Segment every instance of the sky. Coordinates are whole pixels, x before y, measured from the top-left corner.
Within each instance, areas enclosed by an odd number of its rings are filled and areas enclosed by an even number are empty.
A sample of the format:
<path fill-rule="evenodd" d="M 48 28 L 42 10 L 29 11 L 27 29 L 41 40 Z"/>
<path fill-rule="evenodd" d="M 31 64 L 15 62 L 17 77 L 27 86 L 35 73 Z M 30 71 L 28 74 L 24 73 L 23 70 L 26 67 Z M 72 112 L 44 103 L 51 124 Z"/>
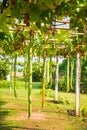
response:
<path fill-rule="evenodd" d="M 17 62 L 24 62 L 24 57 L 20 56 L 22 57 L 18 57 L 17 59 Z M 63 56 L 59 56 L 59 63 L 63 63 L 61 62 L 65 59 L 64 58 Z M 37 57 L 33 57 L 33 62 L 37 61 Z M 55 57 L 51 58 L 54 60 L 52 61 L 56 61 L 56 58 Z"/>

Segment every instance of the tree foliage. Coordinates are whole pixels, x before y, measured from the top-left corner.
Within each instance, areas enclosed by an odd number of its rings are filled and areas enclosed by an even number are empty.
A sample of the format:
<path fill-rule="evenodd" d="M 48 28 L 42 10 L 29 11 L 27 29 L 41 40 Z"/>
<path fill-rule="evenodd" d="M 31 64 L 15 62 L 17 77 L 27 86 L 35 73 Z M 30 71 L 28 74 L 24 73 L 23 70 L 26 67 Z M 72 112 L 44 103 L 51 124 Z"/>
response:
<path fill-rule="evenodd" d="M 0 80 L 6 80 L 6 76 L 8 75 L 9 71 L 9 66 L 7 58 L 1 58 L 0 63 Z"/>

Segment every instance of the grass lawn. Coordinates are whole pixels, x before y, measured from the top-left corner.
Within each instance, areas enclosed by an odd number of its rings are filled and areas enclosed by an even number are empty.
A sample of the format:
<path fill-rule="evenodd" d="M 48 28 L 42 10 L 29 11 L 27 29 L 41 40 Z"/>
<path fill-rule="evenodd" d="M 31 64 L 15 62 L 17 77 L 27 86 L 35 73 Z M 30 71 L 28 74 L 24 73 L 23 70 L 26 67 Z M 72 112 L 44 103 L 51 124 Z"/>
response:
<path fill-rule="evenodd" d="M 72 116 L 68 116 L 67 111 L 67 109 L 74 109 L 75 107 L 75 94 L 73 93 L 69 93 L 59 92 L 59 99 L 61 102 L 61 100 L 65 102 L 66 103 L 56 103 L 56 104 L 53 102 L 54 98 L 54 90 L 49 91 L 49 89 L 46 93 L 46 95 L 44 107 L 42 110 L 41 103 L 41 97 L 42 99 L 41 92 L 41 84 L 39 83 L 33 83 L 32 96 L 32 114 L 29 120 L 28 119 L 27 106 L 28 108 L 27 99 L 27 89 L 24 88 L 22 82 L 20 85 L 22 84 L 22 86 L 18 87 L 17 92 L 17 98 L 16 100 L 13 94 L 13 90 L 11 94 L 8 94 L 8 89 L 6 88 L 0 88 L 0 130 L 87 130 L 87 117 L 81 117 L 83 116 L 78 117 Z M 87 106 L 87 95 L 81 95 L 80 98 L 80 109 L 81 109 L 85 106 Z"/>

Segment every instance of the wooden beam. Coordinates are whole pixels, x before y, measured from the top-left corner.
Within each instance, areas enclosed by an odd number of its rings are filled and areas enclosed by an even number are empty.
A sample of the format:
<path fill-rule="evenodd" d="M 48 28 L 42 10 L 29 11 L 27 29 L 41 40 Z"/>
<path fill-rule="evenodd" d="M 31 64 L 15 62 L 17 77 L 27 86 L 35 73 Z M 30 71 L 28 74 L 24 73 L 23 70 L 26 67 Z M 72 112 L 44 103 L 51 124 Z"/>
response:
<path fill-rule="evenodd" d="M 57 41 L 57 39 L 51 38 L 53 39 L 49 39 L 49 41 Z"/>
<path fill-rule="evenodd" d="M 57 49 L 61 49 L 60 50 L 68 48 L 68 46 L 62 45 L 63 46 L 58 46 Z"/>
<path fill-rule="evenodd" d="M 73 39 L 77 37 L 74 35 L 73 36 L 69 36 L 69 38 Z"/>
<path fill-rule="evenodd" d="M 17 30 L 13 28 L 11 29 L 10 27 L 9 31 L 15 31 Z"/>
<path fill-rule="evenodd" d="M 59 20 L 54 21 L 57 23 L 62 23 L 67 24 L 71 23 L 69 21 Z"/>
<path fill-rule="evenodd" d="M 51 30 L 55 31 L 59 29 L 66 30 L 71 30 L 69 28 L 61 27 L 52 26 L 52 27 L 47 30 Z"/>
<path fill-rule="evenodd" d="M 70 33 L 73 35 L 82 35 L 83 37 L 84 33 Z"/>
<path fill-rule="evenodd" d="M 19 24 L 17 23 L 14 25 L 21 26 L 25 26 L 27 25 L 23 23 Z"/>
<path fill-rule="evenodd" d="M 30 31 L 25 29 L 25 30 L 23 31 L 28 32 Z"/>
<path fill-rule="evenodd" d="M 58 45 L 60 46 L 55 46 L 55 48 L 60 49 L 60 50 L 68 48 L 68 46 L 62 45 Z M 44 47 L 43 46 L 42 50 L 47 49 L 51 49 L 52 47 L 53 46 L 46 47 L 48 46 Z"/>

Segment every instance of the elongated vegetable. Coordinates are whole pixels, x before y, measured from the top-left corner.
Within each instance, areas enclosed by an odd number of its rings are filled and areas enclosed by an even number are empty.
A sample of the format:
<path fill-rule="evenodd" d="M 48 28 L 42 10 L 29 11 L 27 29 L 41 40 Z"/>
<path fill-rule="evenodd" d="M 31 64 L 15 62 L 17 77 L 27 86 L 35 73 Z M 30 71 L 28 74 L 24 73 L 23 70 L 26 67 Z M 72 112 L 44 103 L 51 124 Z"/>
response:
<path fill-rule="evenodd" d="M 69 55 L 67 58 L 67 92 L 68 92 L 70 88 L 69 87 Z"/>
<path fill-rule="evenodd" d="M 17 54 L 15 52 L 14 61 L 14 94 L 15 98 L 17 98 L 16 87 L 16 68 L 17 58 Z"/>
<path fill-rule="evenodd" d="M 73 90 L 73 77 L 74 65 L 74 60 L 72 56 L 71 61 L 71 67 L 70 80 L 70 89 Z"/>
<path fill-rule="evenodd" d="M 47 79 L 47 86 L 49 83 L 49 59 L 47 59 L 46 63 L 46 67 Z"/>
<path fill-rule="evenodd" d="M 46 79 L 45 81 L 46 75 L 46 58 L 44 56 L 43 61 L 43 70 L 42 83 L 42 108 L 44 106 L 45 98 L 45 83 Z"/>
<path fill-rule="evenodd" d="M 29 47 L 28 54 L 28 66 L 27 64 L 28 69 L 27 67 L 28 73 L 28 80 L 29 78 L 28 83 L 28 119 L 31 115 L 32 111 L 32 105 L 31 96 L 32 82 L 32 47 Z"/>
<path fill-rule="evenodd" d="M 13 61 L 11 61 L 12 59 L 13 60 L 11 56 L 10 56 L 10 85 L 9 90 L 9 94 L 11 94 L 12 86 L 12 65 Z"/>

